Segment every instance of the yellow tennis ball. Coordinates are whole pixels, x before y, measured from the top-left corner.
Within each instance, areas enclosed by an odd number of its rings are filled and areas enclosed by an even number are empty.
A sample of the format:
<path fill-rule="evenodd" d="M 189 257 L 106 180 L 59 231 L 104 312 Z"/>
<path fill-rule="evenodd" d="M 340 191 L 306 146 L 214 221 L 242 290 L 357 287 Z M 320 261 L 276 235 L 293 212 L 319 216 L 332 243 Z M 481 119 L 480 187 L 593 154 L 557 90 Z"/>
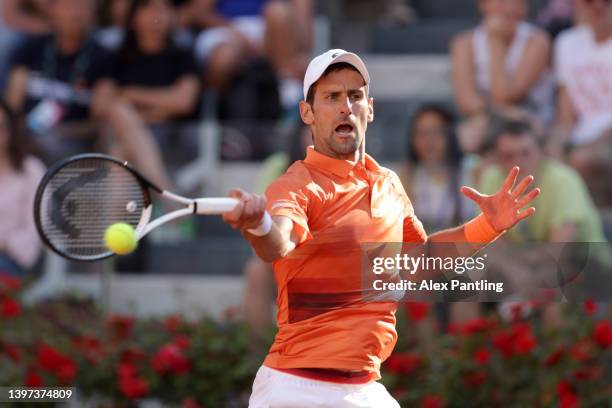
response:
<path fill-rule="evenodd" d="M 106 229 L 104 238 L 106 246 L 113 252 L 119 255 L 127 255 L 136 249 L 138 243 L 135 231 L 131 225 L 124 223 L 115 223 Z"/>

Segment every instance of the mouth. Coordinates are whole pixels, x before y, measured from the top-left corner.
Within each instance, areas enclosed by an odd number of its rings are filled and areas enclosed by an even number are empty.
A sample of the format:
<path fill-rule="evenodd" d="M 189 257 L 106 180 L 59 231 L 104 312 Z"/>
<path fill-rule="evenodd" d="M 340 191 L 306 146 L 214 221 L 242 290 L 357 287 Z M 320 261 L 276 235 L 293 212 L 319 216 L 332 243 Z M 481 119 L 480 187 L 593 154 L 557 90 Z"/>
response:
<path fill-rule="evenodd" d="M 349 137 L 353 135 L 354 131 L 354 126 L 348 122 L 344 122 L 340 124 L 335 128 L 335 133 L 342 137 Z"/>

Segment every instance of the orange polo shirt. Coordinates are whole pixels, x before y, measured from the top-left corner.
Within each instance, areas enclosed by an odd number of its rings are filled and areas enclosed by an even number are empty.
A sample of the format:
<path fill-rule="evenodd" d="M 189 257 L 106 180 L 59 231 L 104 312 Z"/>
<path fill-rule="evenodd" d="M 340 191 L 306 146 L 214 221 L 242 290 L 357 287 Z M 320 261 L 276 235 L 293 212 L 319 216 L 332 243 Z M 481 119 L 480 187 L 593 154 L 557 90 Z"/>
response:
<path fill-rule="evenodd" d="M 390 355 L 397 340 L 395 312 L 397 308 L 397 302 L 382 302 L 362 301 L 361 243 L 392 242 L 425 242 L 427 237 L 396 174 L 390 170 L 380 166 L 367 154 L 365 164 L 336 159 L 324 155 L 309 147 L 305 160 L 296 162 L 267 189 L 268 211 L 272 216 L 285 216 L 291 219 L 300 238 L 299 244 L 289 255 L 273 263 L 278 290 L 278 332 L 264 364 L 272 368 L 318 368 L 351 371 L 370 371 L 376 379 L 380 378 L 380 365 Z"/>

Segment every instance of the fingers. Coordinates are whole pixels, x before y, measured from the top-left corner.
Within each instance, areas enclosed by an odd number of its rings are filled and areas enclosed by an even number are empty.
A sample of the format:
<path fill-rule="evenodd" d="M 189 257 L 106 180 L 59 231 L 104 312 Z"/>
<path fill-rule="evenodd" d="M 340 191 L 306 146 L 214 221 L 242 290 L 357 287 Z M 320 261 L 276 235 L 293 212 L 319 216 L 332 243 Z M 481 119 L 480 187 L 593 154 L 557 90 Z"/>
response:
<path fill-rule="evenodd" d="M 540 194 L 540 190 L 539 188 L 535 188 L 528 193 L 519 200 L 517 201 L 517 205 L 516 205 L 519 209 L 524 207 L 527 205 Z"/>
<path fill-rule="evenodd" d="M 516 198 L 520 197 L 530 184 L 534 181 L 534 177 L 530 175 L 521 180 L 512 193 L 512 197 Z"/>
<path fill-rule="evenodd" d="M 534 207 L 531 207 L 518 213 L 517 220 L 517 222 L 519 222 L 528 217 L 534 214 L 536 210 L 535 209 Z"/>
<path fill-rule="evenodd" d="M 239 201 L 235 208 L 230 212 L 223 214 L 223 220 L 235 229 L 256 228 L 260 223 L 266 208 L 266 200 L 265 196 L 247 193 L 239 189 L 230 190 L 229 196 L 233 198 L 237 198 Z"/>
<path fill-rule="evenodd" d="M 479 204 L 486 196 L 480 193 L 476 190 L 470 187 L 464 186 L 459 190 L 466 196 L 466 197 L 473 201 L 477 204 Z"/>
<path fill-rule="evenodd" d="M 514 185 L 520 169 L 519 168 L 518 166 L 514 166 L 510 171 L 501 188 L 501 191 L 510 191 Z"/>

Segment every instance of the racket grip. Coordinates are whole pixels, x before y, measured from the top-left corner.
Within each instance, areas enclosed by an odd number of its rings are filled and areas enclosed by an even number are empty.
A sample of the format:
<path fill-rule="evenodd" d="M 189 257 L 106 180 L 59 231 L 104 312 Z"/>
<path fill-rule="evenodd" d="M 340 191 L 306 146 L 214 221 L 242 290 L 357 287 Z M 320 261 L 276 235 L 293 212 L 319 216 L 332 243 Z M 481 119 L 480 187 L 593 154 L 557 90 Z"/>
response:
<path fill-rule="evenodd" d="M 196 214 L 204 215 L 207 214 L 221 214 L 232 211 L 235 207 L 238 204 L 239 200 L 232 198 L 201 198 L 195 200 L 197 207 Z"/>

